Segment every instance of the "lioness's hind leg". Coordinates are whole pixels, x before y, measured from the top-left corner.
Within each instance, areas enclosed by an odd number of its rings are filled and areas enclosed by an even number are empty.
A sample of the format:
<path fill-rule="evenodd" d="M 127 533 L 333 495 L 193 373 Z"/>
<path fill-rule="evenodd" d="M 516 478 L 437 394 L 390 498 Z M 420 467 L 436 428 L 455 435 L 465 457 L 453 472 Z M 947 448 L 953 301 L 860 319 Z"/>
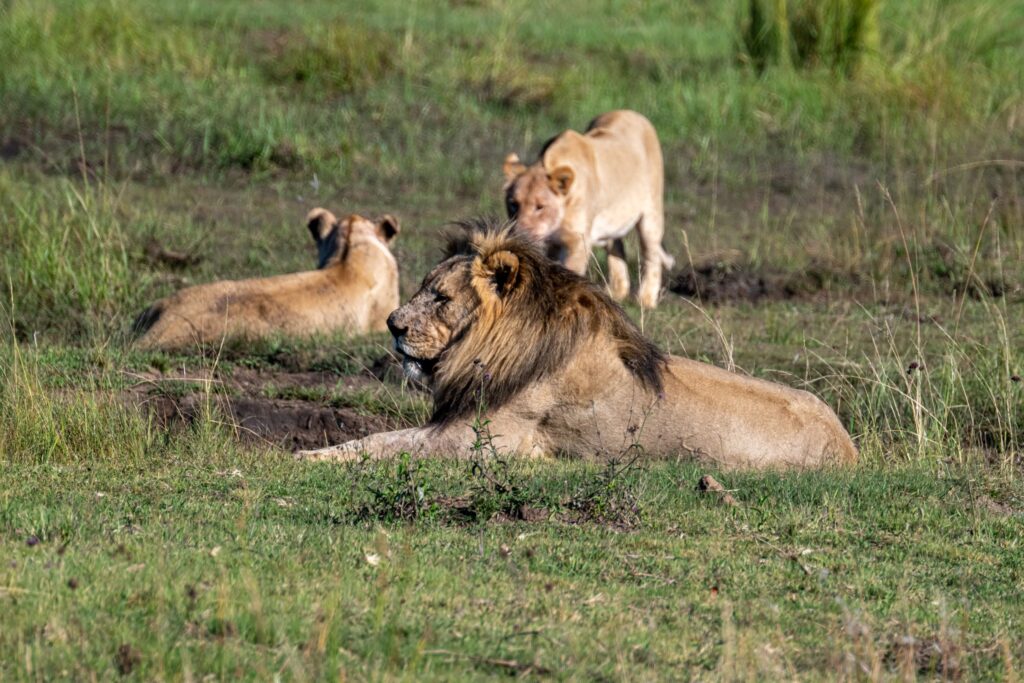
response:
<path fill-rule="evenodd" d="M 618 302 L 628 296 L 630 287 L 628 265 L 626 260 L 625 247 L 622 239 L 614 239 L 607 249 L 608 277 L 608 289 L 610 296 Z"/>
<path fill-rule="evenodd" d="M 661 207 L 657 206 L 651 210 L 645 211 L 641 218 L 637 229 L 640 239 L 642 259 L 639 292 L 638 299 L 643 308 L 654 308 L 657 304 L 660 293 L 663 268 L 673 261 L 664 250 L 662 244 L 664 232 L 663 213 Z"/>

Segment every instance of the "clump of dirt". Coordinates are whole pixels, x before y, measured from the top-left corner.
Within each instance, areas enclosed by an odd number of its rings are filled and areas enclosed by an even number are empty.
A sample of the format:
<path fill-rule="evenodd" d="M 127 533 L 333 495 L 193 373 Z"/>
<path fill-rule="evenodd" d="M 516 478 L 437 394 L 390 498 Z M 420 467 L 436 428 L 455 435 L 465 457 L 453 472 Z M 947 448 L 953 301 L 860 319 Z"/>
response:
<path fill-rule="evenodd" d="M 134 647 L 130 644 L 124 642 L 118 649 L 115 655 L 114 659 L 118 672 L 123 676 L 129 675 L 142 661 L 141 653 Z"/>
<path fill-rule="evenodd" d="M 151 236 L 147 241 L 144 247 L 145 257 L 150 264 L 178 270 L 197 265 L 202 260 L 201 256 L 192 251 L 171 250 L 163 246 L 156 238 Z"/>
<path fill-rule="evenodd" d="M 941 676 L 942 680 L 961 680 L 963 672 L 961 662 L 962 653 L 960 645 L 946 637 L 929 637 L 921 638 L 906 635 L 895 637 L 885 653 L 885 661 L 891 670 L 900 670 L 909 674 Z"/>
<path fill-rule="evenodd" d="M 140 381 L 129 393 L 129 400 L 150 414 L 158 425 L 169 430 L 186 427 L 201 419 L 212 409 L 229 420 L 242 441 L 274 444 L 288 450 L 314 448 L 339 443 L 396 427 L 395 420 L 382 416 L 366 415 L 350 408 L 333 406 L 316 396 L 343 384 L 345 389 L 358 389 L 378 384 L 377 380 L 367 377 L 342 377 L 326 372 L 299 372 L 261 371 L 236 367 L 230 374 L 193 372 L 185 376 L 155 372 L 140 376 Z M 278 395 L 300 396 L 306 392 L 311 398 L 273 398 Z"/>
<path fill-rule="evenodd" d="M 738 251 L 728 251 L 709 256 L 690 264 L 686 264 L 673 275 L 670 281 L 669 290 L 684 297 L 712 304 L 736 301 L 748 301 L 753 302 L 811 298 L 823 292 L 831 281 L 838 279 L 851 280 L 853 275 L 840 273 L 828 266 L 821 264 L 813 264 L 802 272 L 786 272 L 773 266 L 752 264 L 746 255 Z"/>
<path fill-rule="evenodd" d="M 976 508 L 1000 517 L 1011 517 L 1020 513 L 1012 506 L 1003 502 L 1000 502 L 986 495 L 982 495 L 976 501 Z"/>

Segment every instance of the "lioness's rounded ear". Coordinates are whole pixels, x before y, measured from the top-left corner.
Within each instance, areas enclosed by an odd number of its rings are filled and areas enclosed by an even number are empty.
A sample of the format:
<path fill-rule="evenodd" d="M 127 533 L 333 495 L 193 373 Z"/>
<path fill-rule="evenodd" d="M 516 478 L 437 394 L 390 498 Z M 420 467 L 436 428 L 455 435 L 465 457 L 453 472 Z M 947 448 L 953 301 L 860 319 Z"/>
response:
<path fill-rule="evenodd" d="M 376 220 L 376 227 L 378 234 L 384 242 L 389 244 L 397 235 L 400 231 L 400 224 L 398 218 L 391 214 L 384 214 Z"/>
<path fill-rule="evenodd" d="M 484 257 L 479 255 L 474 263 L 473 273 L 475 278 L 482 281 L 485 287 L 502 298 L 506 296 L 516 288 L 520 281 L 520 274 L 519 270 L 520 262 L 519 257 L 511 251 L 504 250 L 492 253 Z"/>
<path fill-rule="evenodd" d="M 334 227 L 337 222 L 336 217 L 328 210 L 319 207 L 311 210 L 307 215 L 306 220 L 307 226 L 314 240 L 318 242 L 324 239 Z"/>
<path fill-rule="evenodd" d="M 507 182 L 510 182 L 526 170 L 526 166 L 521 162 L 517 154 L 514 152 L 506 156 L 503 165 L 503 172 Z"/>
<path fill-rule="evenodd" d="M 554 192 L 562 195 L 566 195 L 574 182 L 575 174 L 573 170 L 567 166 L 559 166 L 549 173 L 548 177 L 549 185 Z"/>

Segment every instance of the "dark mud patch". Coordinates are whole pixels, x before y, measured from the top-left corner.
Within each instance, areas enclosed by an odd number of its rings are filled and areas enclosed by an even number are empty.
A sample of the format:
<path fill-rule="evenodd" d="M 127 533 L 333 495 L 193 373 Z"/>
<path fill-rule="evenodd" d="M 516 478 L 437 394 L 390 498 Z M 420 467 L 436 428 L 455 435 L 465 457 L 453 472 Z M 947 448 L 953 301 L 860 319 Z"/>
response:
<path fill-rule="evenodd" d="M 351 409 L 320 406 L 306 401 L 242 397 L 214 396 L 212 400 L 220 414 L 228 417 L 239 438 L 244 441 L 268 443 L 289 450 L 308 449 L 341 443 L 387 429 L 387 419 L 362 415 Z M 203 417 L 210 405 L 209 397 L 199 394 L 190 394 L 182 397 L 158 396 L 149 397 L 143 405 L 163 428 L 170 429 L 190 425 Z"/>
<path fill-rule="evenodd" d="M 394 418 L 377 415 L 368 415 L 349 407 L 335 407 L 324 398 L 334 391 L 360 390 L 379 385 L 379 381 L 368 377 L 343 377 L 327 372 L 275 372 L 235 367 L 229 374 L 190 371 L 186 376 L 154 372 L 139 376 L 140 381 L 129 392 L 130 402 L 147 412 L 159 427 L 171 431 L 186 428 L 203 419 L 212 411 L 227 422 L 241 441 L 272 445 L 288 450 L 314 448 L 343 442 L 400 426 Z M 282 398 L 282 394 L 290 396 L 310 395 L 309 399 L 292 397 Z"/>
<path fill-rule="evenodd" d="M 825 297 L 834 283 L 855 284 L 856 277 L 851 273 L 843 273 L 832 267 L 822 264 L 813 264 L 801 272 L 787 272 L 773 266 L 753 264 L 745 254 L 736 250 L 713 255 L 683 266 L 670 278 L 669 291 L 707 305 L 741 301 L 756 302 Z"/>
<path fill-rule="evenodd" d="M 231 372 L 229 377 L 225 380 L 228 386 L 235 387 L 247 393 L 257 393 L 272 388 L 277 390 L 326 389 L 337 387 L 348 391 L 379 386 L 377 379 L 363 375 L 342 375 L 329 371 L 278 371 L 236 367 Z"/>

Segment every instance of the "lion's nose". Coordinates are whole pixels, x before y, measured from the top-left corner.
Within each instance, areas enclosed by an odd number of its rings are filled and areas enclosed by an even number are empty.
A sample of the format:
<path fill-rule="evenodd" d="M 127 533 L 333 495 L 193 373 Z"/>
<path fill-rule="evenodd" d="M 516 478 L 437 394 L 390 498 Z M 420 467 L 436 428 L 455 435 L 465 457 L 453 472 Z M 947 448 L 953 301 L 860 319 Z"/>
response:
<path fill-rule="evenodd" d="M 396 310 L 389 315 L 386 322 L 388 328 L 391 334 L 396 338 L 400 337 L 409 329 L 400 325 L 397 319 L 397 315 L 398 311 Z"/>

